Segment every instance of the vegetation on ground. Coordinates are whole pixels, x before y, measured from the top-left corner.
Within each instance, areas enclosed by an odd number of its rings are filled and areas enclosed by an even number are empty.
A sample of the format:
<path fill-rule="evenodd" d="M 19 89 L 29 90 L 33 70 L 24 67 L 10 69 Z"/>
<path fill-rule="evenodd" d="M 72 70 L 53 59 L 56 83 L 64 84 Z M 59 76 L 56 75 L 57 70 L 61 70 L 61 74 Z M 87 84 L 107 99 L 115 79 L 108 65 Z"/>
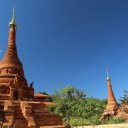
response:
<path fill-rule="evenodd" d="M 104 122 L 102 122 L 100 121 L 101 115 L 105 109 L 107 104 L 107 99 L 103 100 L 98 99 L 94 98 L 88 98 L 84 92 L 69 85 L 70 86 L 65 87 L 64 89 L 60 88 L 59 90 L 55 90 L 53 95 L 52 96 L 53 101 L 55 104 L 50 106 L 47 108 L 50 113 L 52 114 L 56 114 L 62 117 L 64 123 L 68 123 L 72 125 L 73 126 L 77 126 L 90 125 L 96 125 L 104 123 L 109 124 L 117 123 L 121 123 L 125 121 L 125 119 L 119 118 L 115 118 L 111 117 L 107 120 Z M 125 93 L 125 96 L 122 97 L 122 102 L 126 101 L 127 100 L 128 102 L 128 98 Z"/>
<path fill-rule="evenodd" d="M 106 122 L 109 124 L 117 124 L 122 123 L 126 121 L 126 119 L 122 118 L 116 118 L 110 117 L 108 121 Z"/>

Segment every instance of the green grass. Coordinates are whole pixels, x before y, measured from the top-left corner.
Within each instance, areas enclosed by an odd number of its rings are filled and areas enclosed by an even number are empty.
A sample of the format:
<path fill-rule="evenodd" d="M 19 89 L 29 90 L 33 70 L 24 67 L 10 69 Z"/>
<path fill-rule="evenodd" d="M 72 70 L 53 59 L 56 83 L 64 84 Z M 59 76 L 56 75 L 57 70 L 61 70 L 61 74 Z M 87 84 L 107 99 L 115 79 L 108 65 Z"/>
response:
<path fill-rule="evenodd" d="M 123 123 L 127 120 L 126 119 L 122 118 L 113 118 L 111 116 L 107 122 L 109 124 L 116 124 Z"/>
<path fill-rule="evenodd" d="M 70 125 L 73 126 L 83 126 L 90 125 L 89 121 L 87 119 L 79 118 L 71 118 L 70 121 Z"/>
<path fill-rule="evenodd" d="M 108 120 L 104 123 L 103 123 L 100 121 L 98 116 L 94 116 L 92 117 L 88 118 L 90 119 L 78 118 L 71 118 L 70 121 L 70 125 L 73 126 L 81 126 L 94 125 L 92 126 L 103 124 L 117 124 L 124 123 L 127 121 L 125 119 L 121 118 L 116 118 L 110 117 L 109 120 Z"/>

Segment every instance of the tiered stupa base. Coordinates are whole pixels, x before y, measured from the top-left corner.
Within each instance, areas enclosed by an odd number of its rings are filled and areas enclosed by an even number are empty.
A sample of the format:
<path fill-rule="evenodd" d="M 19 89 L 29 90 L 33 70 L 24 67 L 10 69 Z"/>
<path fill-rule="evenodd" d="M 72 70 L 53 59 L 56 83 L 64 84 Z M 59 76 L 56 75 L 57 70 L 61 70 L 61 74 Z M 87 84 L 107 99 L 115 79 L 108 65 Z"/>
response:
<path fill-rule="evenodd" d="M 3 126 L 14 126 L 16 128 L 35 128 L 51 127 L 56 126 L 58 128 L 63 128 L 62 121 L 59 117 L 55 115 L 51 115 L 46 109 L 47 106 L 53 103 L 51 102 L 44 102 L 26 101 L 15 101 L 7 100 L 5 101 L 1 101 L 1 109 L 5 109 L 6 111 L 2 110 L 5 112 L 5 116 L 3 122 Z"/>
<path fill-rule="evenodd" d="M 105 120 L 109 119 L 110 117 L 119 118 L 123 118 L 128 120 L 128 105 L 124 105 L 120 106 L 110 110 L 106 109 L 103 113 L 100 120 L 104 121 Z"/>

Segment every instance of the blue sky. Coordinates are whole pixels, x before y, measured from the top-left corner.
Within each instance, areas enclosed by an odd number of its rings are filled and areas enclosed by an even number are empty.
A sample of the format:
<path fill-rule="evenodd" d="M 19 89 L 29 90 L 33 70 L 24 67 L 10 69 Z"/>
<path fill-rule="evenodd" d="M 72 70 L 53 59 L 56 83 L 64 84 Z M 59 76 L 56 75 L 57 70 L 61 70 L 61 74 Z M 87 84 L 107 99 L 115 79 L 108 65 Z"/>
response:
<path fill-rule="evenodd" d="M 22 63 L 24 66 L 25 75 L 29 83 L 34 81 L 35 92 L 41 91 L 45 91 L 51 94 L 53 93 L 54 88 L 64 87 L 67 85 L 72 85 L 79 89 L 84 90 L 87 95 L 98 98 L 107 98 L 107 87 L 105 66 L 108 65 L 109 72 L 112 82 L 114 92 L 117 99 L 119 99 L 123 94 L 123 89 L 128 90 L 128 0 L 18 0 L 14 0 L 15 8 L 17 27 L 18 25 L 17 34 L 17 42 L 18 54 Z M 0 59 L 3 57 L 7 46 L 8 32 L 9 32 L 8 25 L 11 19 L 12 14 L 13 0 L 0 0 L 0 47 L 2 51 L 0 55 Z"/>

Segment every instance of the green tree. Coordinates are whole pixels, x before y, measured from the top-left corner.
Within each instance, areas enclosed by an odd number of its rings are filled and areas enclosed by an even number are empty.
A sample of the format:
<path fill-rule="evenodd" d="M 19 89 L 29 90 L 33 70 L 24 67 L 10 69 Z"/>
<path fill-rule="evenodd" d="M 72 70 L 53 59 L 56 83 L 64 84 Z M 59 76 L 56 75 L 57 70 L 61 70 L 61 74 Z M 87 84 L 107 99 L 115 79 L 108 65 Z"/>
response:
<path fill-rule="evenodd" d="M 57 105 L 50 106 L 49 109 L 52 113 L 57 114 L 63 118 L 65 120 L 63 121 L 68 121 L 69 123 L 70 117 L 75 116 L 79 114 L 80 116 L 80 112 L 81 111 L 77 110 L 79 106 L 79 104 L 82 104 L 82 99 L 85 99 L 86 96 L 83 91 L 80 91 L 72 86 L 68 85 L 70 86 L 65 87 L 67 88 L 61 89 L 58 91 L 56 89 L 52 97 L 53 98 L 53 102 L 57 103 L 55 104 Z"/>
<path fill-rule="evenodd" d="M 53 101 L 55 104 L 51 106 L 50 105 L 48 109 L 52 114 L 56 114 L 63 118 L 63 121 L 66 122 L 76 122 L 72 120 L 79 120 L 80 123 L 79 124 L 81 123 L 81 125 L 85 124 L 85 123 L 97 124 L 99 123 L 99 119 L 107 103 L 107 100 L 101 100 L 93 98 L 87 98 L 84 92 L 75 88 L 74 87 L 69 85 L 63 89 L 61 88 L 59 91 L 55 90 L 54 94 L 52 95 Z M 93 122 L 91 121 L 94 120 Z M 86 119 L 86 122 L 85 121 Z"/>
<path fill-rule="evenodd" d="M 126 105 L 128 105 L 128 91 L 124 90 L 124 94 L 123 97 L 120 98 L 121 104 Z"/>

